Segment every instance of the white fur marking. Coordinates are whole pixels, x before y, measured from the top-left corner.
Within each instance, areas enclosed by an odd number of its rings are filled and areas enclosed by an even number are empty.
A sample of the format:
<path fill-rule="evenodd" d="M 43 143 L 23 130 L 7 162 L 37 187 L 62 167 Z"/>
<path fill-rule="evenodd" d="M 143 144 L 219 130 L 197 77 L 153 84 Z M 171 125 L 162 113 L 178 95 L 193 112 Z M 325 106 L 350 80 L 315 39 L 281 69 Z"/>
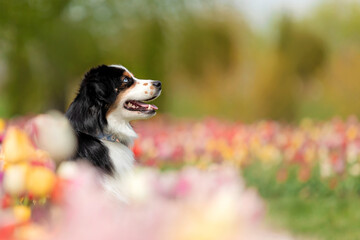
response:
<path fill-rule="evenodd" d="M 128 143 L 128 146 L 132 148 L 133 142 L 137 137 L 137 135 L 131 126 L 129 122 L 130 121 L 123 120 L 122 111 L 113 111 L 113 112 L 109 114 L 107 118 L 108 126 L 106 132 L 110 134 L 115 134 L 119 139 L 121 141 Z M 121 108 L 123 108 L 122 105 Z"/>
<path fill-rule="evenodd" d="M 114 176 L 105 176 L 102 183 L 107 190 L 113 194 L 114 194 L 120 199 L 126 201 L 126 197 L 124 192 L 121 190 L 123 189 L 122 184 L 123 177 L 128 174 L 132 173 L 134 163 L 134 159 L 133 152 L 126 146 L 120 143 L 107 141 L 102 139 L 102 143 L 107 147 L 109 151 L 109 155 L 115 170 Z"/>

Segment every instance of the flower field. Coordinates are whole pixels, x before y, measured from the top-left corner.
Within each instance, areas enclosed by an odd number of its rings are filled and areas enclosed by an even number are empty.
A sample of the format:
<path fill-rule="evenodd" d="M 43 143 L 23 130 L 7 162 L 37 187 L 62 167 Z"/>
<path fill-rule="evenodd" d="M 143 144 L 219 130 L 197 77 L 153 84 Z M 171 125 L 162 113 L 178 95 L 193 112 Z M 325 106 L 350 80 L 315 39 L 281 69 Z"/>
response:
<path fill-rule="evenodd" d="M 337 119 L 325 122 L 315 122 L 306 118 L 298 126 L 264 121 L 251 124 L 228 122 L 212 118 L 200 121 L 178 120 L 164 116 L 147 121 L 138 122 L 133 125 L 139 136 L 133 147 L 133 151 L 138 163 L 133 174 L 123 177 L 123 189 L 129 199 L 126 203 L 113 199 L 102 190 L 98 182 L 99 174 L 83 162 L 76 163 L 63 161 L 73 152 L 74 138 L 70 126 L 62 116 L 51 114 L 9 121 L 0 121 L 1 142 L 0 175 L 1 188 L 0 239 L 166 239 L 185 240 L 247 239 L 294 239 L 285 227 L 275 227 L 267 221 L 267 214 L 275 211 L 290 213 L 283 208 L 288 204 L 281 199 L 326 198 L 336 199 L 351 196 L 358 198 L 360 167 L 359 159 L 360 149 L 360 125 L 355 117 L 345 121 Z M 274 205 L 270 200 L 270 211 L 263 199 L 277 199 Z M 301 219 L 301 208 L 297 217 Z M 336 203 L 328 206 L 336 208 Z M 295 232 L 301 235 L 301 229 Z M 328 202 L 322 201 L 324 207 Z"/>
<path fill-rule="evenodd" d="M 135 155 L 141 164 L 177 168 L 185 165 L 189 165 L 204 168 L 214 163 L 226 163 L 241 169 L 249 184 L 255 184 L 263 194 L 268 195 L 299 194 L 320 195 L 358 193 L 360 189 L 359 179 L 360 173 L 360 124 L 356 118 L 350 118 L 345 121 L 336 119 L 326 122 L 316 122 L 306 118 L 298 125 L 291 125 L 268 121 L 263 121 L 251 124 L 236 123 L 209 119 L 202 121 L 180 121 L 164 118 L 158 118 L 157 121 L 139 123 L 135 128 L 141 134 L 134 147 Z"/>

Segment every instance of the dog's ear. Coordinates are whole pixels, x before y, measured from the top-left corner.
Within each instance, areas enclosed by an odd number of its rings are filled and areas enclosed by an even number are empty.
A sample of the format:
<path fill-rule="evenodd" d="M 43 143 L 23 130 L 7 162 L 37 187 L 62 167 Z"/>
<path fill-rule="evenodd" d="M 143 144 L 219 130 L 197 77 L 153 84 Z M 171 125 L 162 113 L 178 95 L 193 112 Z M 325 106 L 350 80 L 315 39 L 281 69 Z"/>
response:
<path fill-rule="evenodd" d="M 98 107 L 98 105 L 91 104 L 83 98 L 78 98 L 73 101 L 67 111 L 66 114 L 67 117 L 75 130 L 95 136 L 102 132 L 104 127 L 107 123 L 106 119 L 103 114 L 101 108 Z"/>
<path fill-rule="evenodd" d="M 98 102 L 100 104 L 107 104 L 111 103 L 111 101 L 115 100 L 116 96 L 114 96 L 114 92 L 115 86 L 113 86 L 114 82 L 109 80 L 113 78 L 111 71 L 109 67 L 105 65 L 100 65 L 100 66 L 93 68 L 85 74 L 81 87 L 80 92 L 81 90 L 85 91 L 85 96 L 88 96 L 90 101 Z"/>
<path fill-rule="evenodd" d="M 107 89 L 104 83 L 100 82 L 92 82 L 88 84 L 87 85 L 84 90 L 85 92 L 85 97 L 86 95 L 89 99 L 89 101 L 91 101 L 95 104 L 99 104 L 108 103 L 107 96 L 110 94 L 106 92 Z"/>
<path fill-rule="evenodd" d="M 81 87 L 79 92 L 77 96 L 70 106 L 66 114 L 74 128 L 79 131 L 92 135 L 96 135 L 102 133 L 103 129 L 107 124 L 106 116 L 105 107 L 108 103 L 106 96 L 106 87 L 104 84 L 97 82 L 91 82 Z"/>
<path fill-rule="evenodd" d="M 107 126 L 106 113 L 111 103 L 115 101 L 116 97 L 114 82 L 110 80 L 113 76 L 109 67 L 105 65 L 100 65 L 100 66 L 90 69 L 85 75 L 81 84 L 79 92 L 77 96 L 70 106 L 66 114 L 75 129 L 82 132 L 92 135 L 96 135 L 103 132 L 101 131 Z"/>

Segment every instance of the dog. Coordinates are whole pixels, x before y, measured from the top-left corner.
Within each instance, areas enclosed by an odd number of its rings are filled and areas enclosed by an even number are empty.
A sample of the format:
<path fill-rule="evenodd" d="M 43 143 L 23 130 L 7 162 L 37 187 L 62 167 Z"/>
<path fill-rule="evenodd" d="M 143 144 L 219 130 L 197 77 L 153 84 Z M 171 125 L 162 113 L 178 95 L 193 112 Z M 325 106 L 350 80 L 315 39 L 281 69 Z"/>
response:
<path fill-rule="evenodd" d="M 154 105 L 145 102 L 156 99 L 161 93 L 162 86 L 160 81 L 139 79 L 135 78 L 133 74 L 124 67 L 120 65 L 101 65 L 91 69 L 85 74 L 76 97 L 70 105 L 65 115 L 69 120 L 77 136 L 78 144 L 76 153 L 71 159 L 82 159 L 91 163 L 100 173 L 102 182 L 105 188 L 122 199 L 123 194 L 119 185 L 122 175 L 132 171 L 134 161 L 134 157 L 131 149 L 133 142 L 137 135 L 130 124 L 131 120 L 147 119 L 155 115 L 158 108 Z"/>

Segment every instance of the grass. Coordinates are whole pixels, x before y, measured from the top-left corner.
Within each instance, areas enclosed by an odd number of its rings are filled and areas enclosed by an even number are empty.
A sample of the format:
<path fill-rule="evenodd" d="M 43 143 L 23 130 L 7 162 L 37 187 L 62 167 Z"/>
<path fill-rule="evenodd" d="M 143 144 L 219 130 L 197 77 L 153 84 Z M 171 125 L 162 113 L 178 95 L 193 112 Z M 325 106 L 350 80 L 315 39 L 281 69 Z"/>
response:
<path fill-rule="evenodd" d="M 360 196 L 348 196 L 345 198 L 337 198 L 333 196 L 331 197 L 303 198 L 293 197 L 285 197 L 269 198 L 265 199 L 267 203 L 268 211 L 268 220 L 272 225 L 289 230 L 291 232 L 296 236 L 299 236 L 311 239 L 342 240 L 360 239 Z"/>
<path fill-rule="evenodd" d="M 313 239 L 337 240 L 338 239 L 345 240 L 360 239 L 360 178 L 346 175 L 342 176 L 334 177 L 330 179 L 322 179 L 319 175 L 319 170 L 317 165 L 312 169 L 311 178 L 306 181 L 300 181 L 298 178 L 298 166 L 287 166 L 287 177 L 285 181 L 281 182 L 277 181 L 278 166 L 268 166 L 263 164 L 255 163 L 246 168 L 243 172 L 244 178 L 248 186 L 257 188 L 260 194 L 267 203 L 268 209 L 268 221 L 276 227 L 288 230 L 297 236 Z"/>

